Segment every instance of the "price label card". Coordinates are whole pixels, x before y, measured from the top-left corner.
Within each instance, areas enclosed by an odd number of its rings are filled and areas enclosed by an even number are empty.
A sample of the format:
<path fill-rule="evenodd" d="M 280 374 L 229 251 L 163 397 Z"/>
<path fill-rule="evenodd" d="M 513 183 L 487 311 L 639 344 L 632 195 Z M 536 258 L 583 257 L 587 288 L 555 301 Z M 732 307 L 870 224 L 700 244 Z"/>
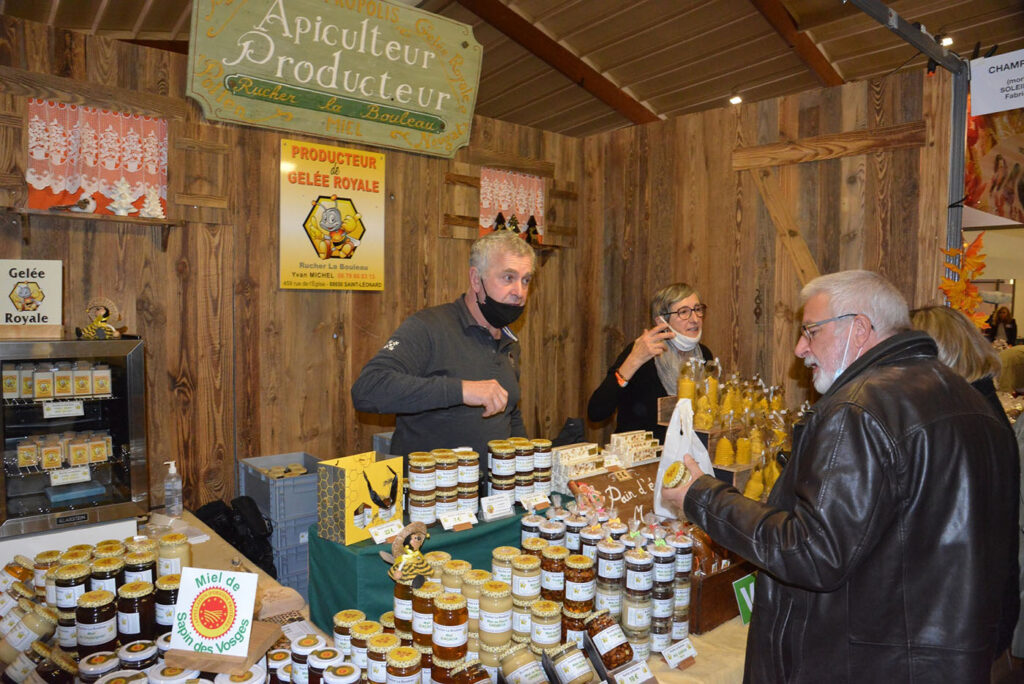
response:
<path fill-rule="evenodd" d="M 680 663 L 690 658 L 696 658 L 697 653 L 689 638 L 685 638 L 680 641 L 663 650 L 661 655 L 665 660 L 668 665 L 672 668 L 678 667 Z"/>
<path fill-rule="evenodd" d="M 456 511 L 449 513 L 444 513 L 439 516 L 442 525 L 445 530 L 451 530 L 459 525 L 467 525 L 472 526 L 479 523 L 475 513 L 470 511 Z"/>
<path fill-rule="evenodd" d="M 43 412 L 44 418 L 48 419 L 68 417 L 79 417 L 84 415 L 84 405 L 82 400 L 72 400 L 70 401 L 51 401 L 43 403 Z"/>
<path fill-rule="evenodd" d="M 514 503 L 512 497 L 504 494 L 499 494 L 481 498 L 481 510 L 485 521 L 490 521 L 513 515 L 512 507 Z"/>
<path fill-rule="evenodd" d="M 524 496 L 521 498 L 521 502 L 525 509 L 542 510 L 550 505 L 550 501 L 547 495 L 542 493 L 533 493 Z"/>
<path fill-rule="evenodd" d="M 50 471 L 50 480 L 51 486 L 57 486 L 81 482 L 85 482 L 91 480 L 91 474 L 88 466 L 77 466 Z"/>
<path fill-rule="evenodd" d="M 368 528 L 375 544 L 382 544 L 387 542 L 391 538 L 397 535 L 403 527 L 400 519 L 387 522 L 383 524 Z"/>
<path fill-rule="evenodd" d="M 646 661 L 636 661 L 626 666 L 620 671 L 613 672 L 614 681 L 618 684 L 641 684 L 647 682 L 657 682 Z"/>

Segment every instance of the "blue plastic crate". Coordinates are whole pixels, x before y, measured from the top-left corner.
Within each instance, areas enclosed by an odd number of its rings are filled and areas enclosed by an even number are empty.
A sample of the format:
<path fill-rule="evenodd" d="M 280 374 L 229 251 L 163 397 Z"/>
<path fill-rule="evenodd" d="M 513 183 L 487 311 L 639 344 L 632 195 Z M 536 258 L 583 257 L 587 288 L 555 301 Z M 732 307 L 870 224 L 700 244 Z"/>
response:
<path fill-rule="evenodd" d="M 269 517 L 276 527 L 281 523 L 311 516 L 315 518 L 317 511 L 317 469 L 318 459 L 304 452 L 291 453 L 243 459 L 238 462 L 238 494 L 252 497 L 262 512 Z M 294 477 L 273 479 L 260 472 L 260 468 L 267 469 L 274 466 L 286 466 L 292 463 L 299 463 L 307 469 L 307 474 Z"/>
<path fill-rule="evenodd" d="M 303 545 L 274 551 L 274 560 L 279 582 L 281 577 L 293 577 L 300 573 L 308 575 L 308 545 Z"/>
<path fill-rule="evenodd" d="M 279 550 L 282 552 L 300 546 L 305 549 L 308 542 L 309 526 L 317 522 L 317 514 L 280 522 L 275 521 L 273 531 L 270 538 L 271 544 L 276 554 Z"/>
<path fill-rule="evenodd" d="M 288 575 L 279 575 L 278 581 L 281 585 L 289 587 L 299 592 L 308 604 L 308 570 L 304 570 Z"/>

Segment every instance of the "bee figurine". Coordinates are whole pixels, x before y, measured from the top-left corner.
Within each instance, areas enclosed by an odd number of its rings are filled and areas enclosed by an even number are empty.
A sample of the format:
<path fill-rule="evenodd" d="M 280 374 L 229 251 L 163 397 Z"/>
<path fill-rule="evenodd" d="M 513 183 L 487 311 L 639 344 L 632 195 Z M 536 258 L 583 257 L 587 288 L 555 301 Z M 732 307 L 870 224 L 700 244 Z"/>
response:
<path fill-rule="evenodd" d="M 121 338 L 121 332 L 114 328 L 109 322 L 110 318 L 115 315 L 119 321 L 120 317 L 115 306 L 108 298 L 92 299 L 86 307 L 86 313 L 92 318 L 92 322 L 84 328 L 75 328 L 76 338 L 93 340 L 116 339 Z"/>

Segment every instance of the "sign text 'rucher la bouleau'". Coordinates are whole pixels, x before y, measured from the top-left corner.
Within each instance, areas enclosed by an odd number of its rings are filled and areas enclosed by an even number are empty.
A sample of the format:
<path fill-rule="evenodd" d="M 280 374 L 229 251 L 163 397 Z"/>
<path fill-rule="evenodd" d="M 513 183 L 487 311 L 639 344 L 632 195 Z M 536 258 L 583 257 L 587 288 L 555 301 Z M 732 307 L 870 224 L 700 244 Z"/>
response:
<path fill-rule="evenodd" d="M 478 89 L 482 52 L 468 25 L 417 9 L 380 0 L 194 0 L 193 7 L 187 93 L 200 103 L 207 119 L 304 133 L 450 158 L 468 142 Z"/>

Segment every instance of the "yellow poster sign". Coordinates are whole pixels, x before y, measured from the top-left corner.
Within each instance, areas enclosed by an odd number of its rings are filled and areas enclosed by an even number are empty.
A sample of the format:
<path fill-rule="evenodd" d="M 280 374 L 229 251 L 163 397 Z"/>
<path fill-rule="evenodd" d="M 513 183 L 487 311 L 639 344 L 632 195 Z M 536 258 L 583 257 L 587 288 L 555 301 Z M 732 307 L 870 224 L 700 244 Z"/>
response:
<path fill-rule="evenodd" d="M 286 139 L 281 141 L 279 250 L 280 256 L 280 288 L 285 289 L 350 290 L 384 290 L 384 236 L 385 154 Z"/>

